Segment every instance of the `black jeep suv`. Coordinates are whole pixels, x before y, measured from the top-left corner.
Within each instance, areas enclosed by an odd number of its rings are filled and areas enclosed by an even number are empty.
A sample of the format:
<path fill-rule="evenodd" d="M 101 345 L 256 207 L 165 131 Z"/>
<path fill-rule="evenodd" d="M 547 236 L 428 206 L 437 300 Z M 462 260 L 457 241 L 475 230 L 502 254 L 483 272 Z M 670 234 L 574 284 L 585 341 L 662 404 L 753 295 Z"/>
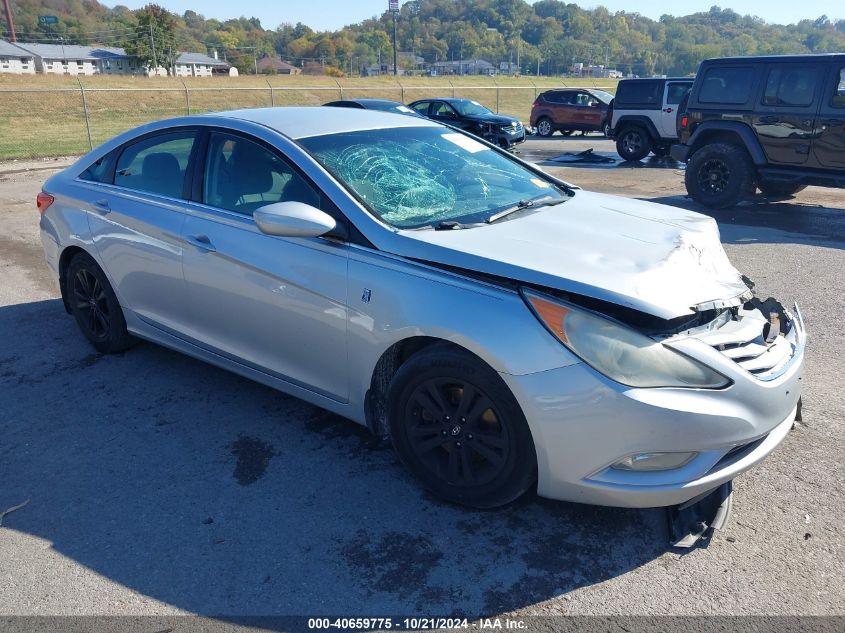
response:
<path fill-rule="evenodd" d="M 752 195 L 757 187 L 768 196 L 789 196 L 810 185 L 845 188 L 845 54 L 815 55 L 746 57 L 705 60 L 701 65 L 684 109 L 678 116 L 679 143 L 672 146 L 670 156 L 687 164 L 685 182 L 688 193 L 695 201 L 708 207 L 721 208 L 734 204 L 744 195 Z"/>

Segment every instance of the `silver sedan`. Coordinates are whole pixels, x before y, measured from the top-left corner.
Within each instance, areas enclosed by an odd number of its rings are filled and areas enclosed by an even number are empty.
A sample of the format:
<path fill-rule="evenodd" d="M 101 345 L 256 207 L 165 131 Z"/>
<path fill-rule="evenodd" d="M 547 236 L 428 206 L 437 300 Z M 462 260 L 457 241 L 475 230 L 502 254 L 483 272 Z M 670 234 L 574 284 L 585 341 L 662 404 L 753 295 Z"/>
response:
<path fill-rule="evenodd" d="M 102 353 L 125 351 L 137 337 L 167 346 L 309 401 L 389 437 L 402 460 L 427 488 L 447 499 L 476 507 L 496 507 L 534 488 L 547 498 L 640 508 L 678 504 L 716 488 L 758 463 L 784 439 L 797 414 L 806 335 L 799 311 L 753 295 L 752 284 L 729 264 L 713 219 L 680 209 L 582 191 L 470 135 L 420 118 L 363 110 L 330 111 L 325 108 L 275 108 L 236 111 L 155 122 L 116 137 L 47 181 L 38 199 L 43 246 L 67 309 L 91 344 Z"/>

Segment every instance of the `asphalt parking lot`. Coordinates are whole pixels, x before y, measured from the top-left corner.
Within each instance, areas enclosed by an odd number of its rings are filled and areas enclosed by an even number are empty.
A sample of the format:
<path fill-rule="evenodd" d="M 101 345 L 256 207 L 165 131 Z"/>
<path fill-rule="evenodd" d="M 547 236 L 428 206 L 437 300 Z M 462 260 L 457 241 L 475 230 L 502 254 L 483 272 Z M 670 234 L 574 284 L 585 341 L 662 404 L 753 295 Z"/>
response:
<path fill-rule="evenodd" d="M 258 384 L 148 343 L 116 356 L 97 355 L 62 308 L 56 284 L 42 258 L 34 199 L 41 184 L 62 161 L 0 164 L 0 512 L 29 499 L 26 506 L 3 517 L 0 538 L 0 614 L 384 615 L 611 614 L 845 614 L 845 464 L 845 344 L 845 191 L 811 188 L 784 202 L 759 199 L 715 213 L 728 254 L 764 295 L 800 303 L 810 335 L 806 365 L 803 419 L 771 458 L 735 482 L 734 512 L 726 528 L 707 545 L 685 553 L 668 549 L 664 511 L 611 509 L 525 498 L 500 511 L 478 512 L 445 505 L 420 489 L 393 455 L 358 426 Z M 561 154 L 586 150 L 613 157 L 613 145 L 599 136 L 527 141 L 519 155 L 582 187 L 689 208 L 678 164 L 645 160 L 641 165 L 555 161 Z"/>

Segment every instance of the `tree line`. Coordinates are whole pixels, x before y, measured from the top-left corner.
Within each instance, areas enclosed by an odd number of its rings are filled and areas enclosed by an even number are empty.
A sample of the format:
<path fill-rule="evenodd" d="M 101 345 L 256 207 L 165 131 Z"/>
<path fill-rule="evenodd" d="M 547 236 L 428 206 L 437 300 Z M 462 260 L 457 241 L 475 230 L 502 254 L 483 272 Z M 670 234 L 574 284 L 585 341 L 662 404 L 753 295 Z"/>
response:
<path fill-rule="evenodd" d="M 402 5 L 398 19 L 397 36 L 399 49 L 423 58 L 427 62 L 464 59 L 484 59 L 492 63 L 511 62 L 524 74 L 555 75 L 569 71 L 574 62 L 604 64 L 628 74 L 646 76 L 654 74 L 683 75 L 694 73 L 701 60 L 712 57 L 743 55 L 836 52 L 845 51 L 845 20 L 831 21 L 826 15 L 789 25 L 769 24 L 762 19 L 715 6 L 708 11 L 679 17 L 664 15 L 657 21 L 632 12 L 612 12 L 601 6 L 591 10 L 557 0 L 540 0 L 532 5 L 522 0 L 409 0 Z M 121 46 L 144 61 L 168 62 L 177 51 L 216 52 L 244 72 L 253 72 L 253 56 L 274 55 L 300 66 L 317 64 L 329 74 L 357 73 L 361 67 L 392 60 L 392 18 L 387 12 L 334 31 L 319 31 L 301 23 L 282 23 L 275 28 L 265 28 L 258 19 L 241 17 L 220 21 L 189 10 L 178 16 L 155 4 L 133 11 L 121 5 L 110 9 L 94 0 L 12 0 L 19 40 Z M 60 19 L 57 25 L 39 25 L 39 15 L 55 15 Z M 402 63 L 412 68 L 413 59 L 404 58 Z"/>

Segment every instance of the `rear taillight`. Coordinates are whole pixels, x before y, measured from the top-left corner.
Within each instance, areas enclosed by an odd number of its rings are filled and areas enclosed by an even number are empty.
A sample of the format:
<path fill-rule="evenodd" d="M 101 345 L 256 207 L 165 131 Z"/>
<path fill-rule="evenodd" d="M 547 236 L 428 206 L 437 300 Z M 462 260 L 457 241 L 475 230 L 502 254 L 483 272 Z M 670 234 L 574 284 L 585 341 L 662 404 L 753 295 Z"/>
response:
<path fill-rule="evenodd" d="M 37 193 L 36 204 L 39 212 L 43 215 L 49 206 L 54 202 L 55 198 L 51 195 L 44 192 Z"/>
<path fill-rule="evenodd" d="M 681 119 L 680 127 L 683 129 L 687 128 L 689 120 L 688 116 L 684 115 Z"/>

